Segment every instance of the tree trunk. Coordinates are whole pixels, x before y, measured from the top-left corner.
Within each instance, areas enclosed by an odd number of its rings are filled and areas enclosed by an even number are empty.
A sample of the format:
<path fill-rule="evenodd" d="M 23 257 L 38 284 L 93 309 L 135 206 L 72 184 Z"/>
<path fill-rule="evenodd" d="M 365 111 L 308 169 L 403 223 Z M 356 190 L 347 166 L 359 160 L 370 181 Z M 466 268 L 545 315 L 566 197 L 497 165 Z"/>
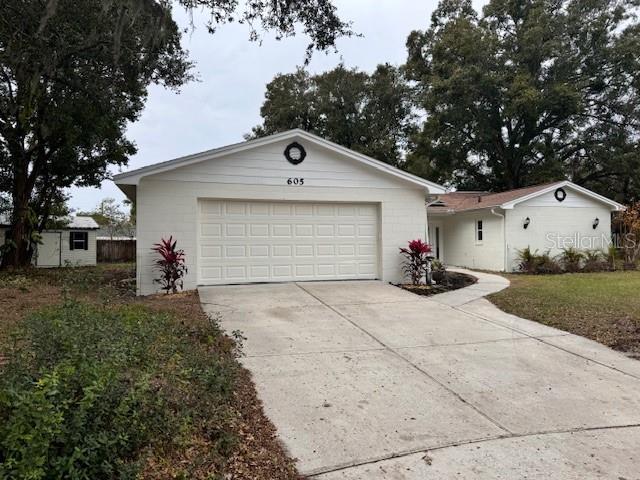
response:
<path fill-rule="evenodd" d="M 13 246 L 3 254 L 1 268 L 5 269 L 9 267 L 18 268 L 30 266 L 31 256 L 29 251 L 32 226 L 29 217 L 29 195 L 26 189 L 26 185 L 18 179 L 17 179 L 13 197 L 13 207 L 9 239 L 13 242 Z"/>

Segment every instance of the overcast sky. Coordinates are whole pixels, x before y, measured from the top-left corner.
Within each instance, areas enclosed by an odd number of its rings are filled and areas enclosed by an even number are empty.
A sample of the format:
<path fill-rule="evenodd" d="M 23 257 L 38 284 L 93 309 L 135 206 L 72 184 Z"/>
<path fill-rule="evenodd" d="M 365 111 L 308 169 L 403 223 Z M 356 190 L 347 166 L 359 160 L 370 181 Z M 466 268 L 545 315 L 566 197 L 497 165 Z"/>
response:
<path fill-rule="evenodd" d="M 212 36 L 204 28 L 204 17 L 195 17 L 196 30 L 183 36 L 183 45 L 189 52 L 200 81 L 185 85 L 178 94 L 159 88 L 151 88 L 146 107 L 139 120 L 128 129 L 128 137 L 136 143 L 138 151 L 124 171 L 240 141 L 260 120 L 259 110 L 263 101 L 266 84 L 278 73 L 289 73 L 302 64 L 308 39 L 302 35 L 280 41 L 268 36 L 260 44 L 249 41 L 247 27 L 235 24 L 223 26 Z M 405 41 L 411 30 L 428 28 L 431 13 L 437 4 L 437 0 L 335 0 L 341 17 L 352 21 L 356 31 L 363 34 L 362 38 L 341 39 L 338 44 L 338 53 L 315 53 L 308 69 L 313 73 L 331 69 L 342 61 L 348 66 L 370 71 L 379 63 L 402 64 L 406 57 Z M 91 210 L 102 198 L 113 197 L 120 201 L 125 197 L 111 181 L 105 181 L 100 189 L 91 188 L 71 189 L 70 207 L 79 210 Z M 186 16 L 176 10 L 176 19 L 186 27 Z M 485 2 L 475 0 L 476 9 Z"/>

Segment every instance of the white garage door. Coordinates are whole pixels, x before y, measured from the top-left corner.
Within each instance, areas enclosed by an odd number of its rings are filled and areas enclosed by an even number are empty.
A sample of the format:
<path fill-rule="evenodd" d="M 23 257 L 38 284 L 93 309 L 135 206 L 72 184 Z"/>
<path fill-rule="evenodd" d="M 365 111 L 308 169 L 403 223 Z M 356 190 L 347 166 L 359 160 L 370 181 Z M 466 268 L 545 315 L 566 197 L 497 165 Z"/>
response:
<path fill-rule="evenodd" d="M 200 206 L 200 225 L 198 266 L 200 285 L 254 282 L 344 279 L 378 279 L 378 207 L 373 204 L 348 204 L 202 200 Z"/>

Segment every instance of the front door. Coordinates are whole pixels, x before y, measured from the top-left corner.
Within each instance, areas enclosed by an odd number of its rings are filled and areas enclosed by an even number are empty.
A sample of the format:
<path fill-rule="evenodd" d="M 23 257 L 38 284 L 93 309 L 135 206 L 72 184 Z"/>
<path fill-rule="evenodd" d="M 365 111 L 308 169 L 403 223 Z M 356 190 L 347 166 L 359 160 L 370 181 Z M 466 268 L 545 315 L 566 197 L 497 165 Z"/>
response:
<path fill-rule="evenodd" d="M 433 221 L 429 221 L 428 234 L 429 236 L 428 241 L 432 247 L 432 255 L 439 260 L 443 261 L 442 236 L 442 226 L 441 222 Z"/>

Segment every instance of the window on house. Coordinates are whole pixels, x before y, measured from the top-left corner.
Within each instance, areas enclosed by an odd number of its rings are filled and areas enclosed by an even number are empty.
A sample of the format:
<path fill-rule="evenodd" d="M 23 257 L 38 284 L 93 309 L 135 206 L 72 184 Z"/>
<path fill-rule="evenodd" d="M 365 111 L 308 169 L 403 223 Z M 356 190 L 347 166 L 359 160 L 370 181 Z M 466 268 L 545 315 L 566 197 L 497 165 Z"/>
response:
<path fill-rule="evenodd" d="M 70 234 L 70 250 L 88 250 L 88 232 L 72 231 Z"/>
<path fill-rule="evenodd" d="M 476 223 L 476 241 L 478 242 L 482 242 L 483 240 L 483 221 L 479 219 Z"/>

